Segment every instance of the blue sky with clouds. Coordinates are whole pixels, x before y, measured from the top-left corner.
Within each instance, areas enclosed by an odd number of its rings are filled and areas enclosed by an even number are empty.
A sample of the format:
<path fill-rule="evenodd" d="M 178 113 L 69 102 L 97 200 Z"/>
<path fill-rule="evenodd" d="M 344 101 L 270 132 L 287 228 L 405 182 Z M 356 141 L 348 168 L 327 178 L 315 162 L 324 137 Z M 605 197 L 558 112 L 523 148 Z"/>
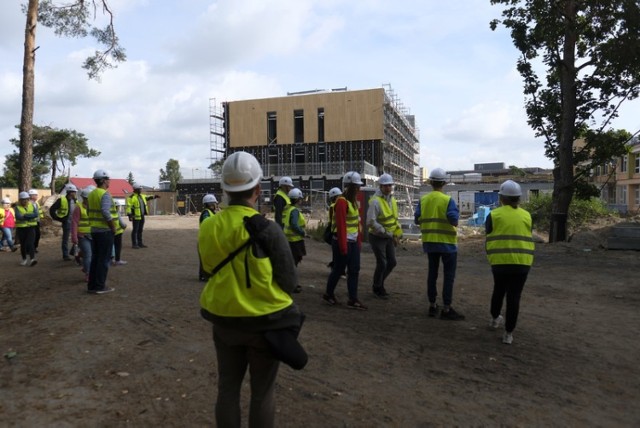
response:
<path fill-rule="evenodd" d="M 490 31 L 489 21 L 500 16 L 500 9 L 486 0 L 467 0 L 460 2 L 425 0 L 391 2 L 380 0 L 217 0 L 109 0 L 117 31 L 129 61 L 103 74 L 101 82 L 89 81 L 80 64 L 95 47 L 94 40 L 57 38 L 50 29 L 38 26 L 37 39 L 35 124 L 79 130 L 89 138 L 89 146 L 103 153 L 96 159 L 80 159 L 71 175 L 90 176 L 96 168 L 106 168 L 113 176 L 125 178 L 131 170 L 136 180 L 151 186 L 157 185 L 159 171 L 171 157 L 179 161 L 185 178 L 202 178 L 209 161 L 209 100 L 225 101 L 281 96 L 289 92 L 330 88 L 369 89 L 389 83 L 402 102 L 416 117 L 421 139 L 420 165 L 428 168 L 471 169 L 478 162 L 503 162 L 508 165 L 550 167 L 552 163 L 544 157 L 543 142 L 534 138 L 524 116 L 521 80 L 515 69 L 517 54 L 506 31 Z M 25 18 L 17 1 L 3 3 L 0 28 L 0 163 L 13 148 L 8 139 L 18 137 L 16 126 L 20 122 L 23 48 Z M 640 126 L 640 107 L 637 101 L 627 104 L 613 126 L 635 131 Z"/>

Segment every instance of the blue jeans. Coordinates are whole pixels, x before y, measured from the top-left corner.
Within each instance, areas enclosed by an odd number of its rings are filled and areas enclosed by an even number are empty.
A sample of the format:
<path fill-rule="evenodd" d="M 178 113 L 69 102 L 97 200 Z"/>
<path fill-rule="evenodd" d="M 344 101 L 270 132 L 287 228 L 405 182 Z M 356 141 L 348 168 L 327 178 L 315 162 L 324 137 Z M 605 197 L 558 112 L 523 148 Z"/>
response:
<path fill-rule="evenodd" d="M 347 285 L 349 300 L 358 300 L 358 280 L 360 268 L 360 250 L 357 242 L 347 242 L 347 254 L 343 256 L 340 252 L 338 243 L 335 238 L 332 243 L 333 259 L 333 264 L 331 272 L 328 278 L 326 289 L 326 294 L 333 297 L 335 290 L 341 275 L 347 268 Z"/>
<path fill-rule="evenodd" d="M 428 260 L 428 267 L 427 290 L 428 298 L 430 303 L 435 303 L 438 294 L 436 285 L 438 277 L 439 264 L 441 258 L 443 263 L 443 271 L 444 277 L 442 295 L 444 306 L 449 306 L 452 302 L 453 288 L 457 263 L 457 252 L 448 253 L 442 252 L 427 252 Z"/>
<path fill-rule="evenodd" d="M 13 248 L 14 244 L 13 238 L 12 235 L 12 228 L 6 227 L 2 227 L 2 240 L 7 240 L 6 241 L 9 248 Z M 0 248 L 1 246 L 2 241 L 0 241 Z"/>
<path fill-rule="evenodd" d="M 69 257 L 69 243 L 71 228 L 71 224 L 65 219 L 66 220 L 62 222 L 62 242 L 61 244 L 62 254 L 64 258 Z"/>
<path fill-rule="evenodd" d="M 92 255 L 92 241 L 90 237 L 86 235 L 78 239 L 78 244 L 79 248 L 82 253 L 83 271 L 84 269 L 85 274 L 89 274 L 91 265 Z"/>
<path fill-rule="evenodd" d="M 89 274 L 88 291 L 95 291 L 107 289 L 106 284 L 107 276 L 111 259 L 111 254 L 113 246 L 114 234 L 110 231 L 105 231 L 103 232 L 92 232 L 92 256 Z"/>

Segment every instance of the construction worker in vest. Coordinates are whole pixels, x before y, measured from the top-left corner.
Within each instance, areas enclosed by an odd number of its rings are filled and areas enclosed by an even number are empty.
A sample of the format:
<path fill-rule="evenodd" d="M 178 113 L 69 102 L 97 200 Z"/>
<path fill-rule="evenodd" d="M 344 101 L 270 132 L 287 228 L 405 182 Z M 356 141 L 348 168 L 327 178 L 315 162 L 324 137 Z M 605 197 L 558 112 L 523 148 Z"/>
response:
<path fill-rule="evenodd" d="M 363 184 L 359 173 L 351 171 L 345 174 L 343 178 L 344 193 L 337 198 L 334 209 L 334 216 L 332 224 L 335 235 L 332 245 L 334 263 L 328 279 L 323 301 L 330 306 L 338 304 L 335 294 L 335 288 L 346 266 L 348 297 L 347 307 L 352 309 L 367 310 L 366 306 L 358 300 L 358 280 L 360 268 L 360 256 L 363 228 L 357 198 L 360 188 Z"/>
<path fill-rule="evenodd" d="M 402 229 L 398 219 L 398 209 L 396 199 L 392 196 L 394 183 L 391 175 L 385 173 L 381 175 L 378 181 L 379 188 L 369 201 L 369 206 L 367 214 L 367 224 L 369 235 L 369 242 L 376 260 L 376 267 L 373 277 L 373 293 L 377 298 L 388 299 L 388 293 L 385 287 L 385 280 L 397 264 L 396 259 L 395 249 L 402 235 Z"/>
<path fill-rule="evenodd" d="M 69 183 L 64 187 L 62 196 L 54 202 L 49 211 L 52 218 L 53 219 L 62 223 L 62 240 L 61 244 L 62 256 L 64 261 L 69 261 L 73 260 L 70 256 L 69 243 L 71 231 L 71 224 L 72 214 L 75 208 L 76 201 L 77 189 L 75 185 Z"/>
<path fill-rule="evenodd" d="M 9 251 L 14 252 L 18 250 L 13 239 L 13 234 L 16 223 L 15 218 L 15 210 L 11 206 L 11 202 L 9 198 L 2 198 L 2 206 L 0 209 L 0 227 L 2 231 L 2 237 L 0 243 L 6 242 L 6 247 L 2 247 L 2 251 Z"/>
<path fill-rule="evenodd" d="M 506 315 L 505 330 L 501 341 L 506 344 L 513 344 L 513 332 L 516 326 L 519 310 L 521 294 L 534 258 L 535 245 L 532 236 L 532 220 L 528 211 L 518 207 L 522 193 L 520 185 L 512 180 L 508 180 L 500 185 L 499 196 L 501 206 L 490 212 L 485 221 L 486 239 L 486 252 L 491 267 L 494 280 L 494 284 L 490 308 L 491 317 L 490 328 L 497 329 L 502 324 L 503 318 L 500 314 L 504 299 L 506 295 Z"/>
<path fill-rule="evenodd" d="M 37 220 L 38 224 L 35 230 L 36 237 L 35 235 L 34 247 L 36 254 L 38 251 L 39 243 L 41 235 L 41 221 L 44 217 L 45 214 L 43 209 L 39 202 L 39 197 L 38 193 L 36 189 L 30 189 L 28 192 L 30 196 L 32 203 L 36 204 L 39 212 L 39 216 Z"/>
<path fill-rule="evenodd" d="M 435 317 L 438 313 L 439 308 L 436 302 L 437 294 L 437 283 L 440 260 L 442 260 L 444 277 L 442 295 L 443 307 L 439 317 L 444 320 L 463 320 L 464 316 L 456 311 L 451 307 L 454 282 L 457 264 L 457 233 L 456 229 L 459 219 L 459 211 L 454 200 L 442 191 L 447 181 L 447 174 L 442 168 L 435 168 L 431 173 L 429 178 L 433 191 L 421 197 L 414 214 L 416 223 L 421 227 L 423 250 L 428 255 L 428 267 L 427 292 L 430 305 L 428 312 L 429 317 Z"/>
<path fill-rule="evenodd" d="M 296 205 L 303 200 L 303 193 L 299 188 L 294 188 L 289 191 L 288 196 L 290 200 L 290 204 L 285 208 L 283 213 L 284 231 L 288 241 L 294 260 L 296 268 L 306 254 L 306 248 L 304 238 L 308 236 L 305 230 L 306 220 Z M 292 292 L 297 293 L 302 292 L 302 288 L 298 283 Z"/>
<path fill-rule="evenodd" d="M 34 245 L 35 235 L 35 229 L 37 225 L 37 221 L 39 214 L 37 207 L 31 201 L 28 192 L 24 191 L 19 193 L 19 200 L 18 204 L 15 208 L 16 230 L 18 239 L 20 243 L 20 250 L 22 259 L 21 266 L 33 266 L 37 264 Z"/>
<path fill-rule="evenodd" d="M 261 192 L 260 185 L 262 170 L 256 158 L 247 152 L 235 152 L 228 157 L 222 166 L 221 185 L 229 200 L 228 206 L 220 212 L 205 219 L 200 226 L 198 241 L 199 252 L 203 268 L 211 274 L 200 296 L 201 315 L 213 324 L 213 338 L 217 356 L 218 392 L 215 410 L 216 426 L 221 427 L 275 427 L 275 384 L 279 362 L 274 356 L 265 337 L 266 331 L 300 326 L 301 315 L 290 294 L 297 283 L 295 266 L 285 234 L 278 225 L 259 214 L 255 207 Z M 240 394 L 247 367 L 250 372 L 251 391 L 248 424 L 241 424 Z M 253 245 L 247 245 L 251 236 L 255 240 Z M 252 234 L 248 229 L 250 221 Z"/>
<path fill-rule="evenodd" d="M 274 216 L 275 222 L 281 226 L 284 230 L 283 213 L 286 206 L 290 204 L 290 200 L 288 196 L 289 191 L 294 187 L 291 177 L 284 176 L 279 179 L 279 187 L 273 200 L 273 204 Z"/>
<path fill-rule="evenodd" d="M 121 210 L 124 210 L 125 204 L 122 200 L 115 200 L 116 205 L 118 217 L 116 223 L 116 230 L 114 236 L 114 244 L 112 253 L 111 266 L 122 266 L 127 264 L 128 262 L 121 259 L 122 249 L 122 244 L 123 234 L 127 226 L 121 215 Z"/>
<path fill-rule="evenodd" d="M 149 213 L 147 201 L 159 198 L 159 195 L 146 195 L 141 193 L 143 187 L 139 184 L 136 183 L 133 185 L 134 193 L 127 198 L 127 214 L 129 219 L 132 223 L 132 230 L 131 234 L 132 246 L 133 249 L 145 248 L 147 247 L 143 242 L 142 236 L 145 222 L 145 216 Z"/>
<path fill-rule="evenodd" d="M 328 194 L 329 196 L 328 222 L 327 227 L 329 232 L 328 235 L 325 231 L 325 240 L 331 246 L 333 242 L 333 238 L 335 235 L 333 225 L 333 220 L 335 208 L 335 204 L 338 196 L 342 195 L 342 191 L 339 187 L 335 187 L 330 189 Z M 334 261 L 332 255 L 332 259 L 327 265 L 327 267 L 332 268 Z M 346 279 L 346 270 L 340 275 Z"/>
<path fill-rule="evenodd" d="M 85 282 L 89 282 L 89 273 L 91 264 L 92 254 L 91 245 L 92 247 L 91 232 L 91 227 L 88 214 L 88 199 L 89 195 L 95 188 L 95 186 L 88 186 L 80 191 L 80 202 L 76 204 L 75 209 L 72 215 L 71 232 L 71 240 L 73 244 L 77 246 L 79 250 L 75 256 L 77 261 L 81 264 L 83 272 L 85 276 Z"/>
<path fill-rule="evenodd" d="M 202 202 L 203 204 L 203 209 L 199 218 L 199 224 L 201 225 L 204 220 L 209 217 L 213 216 L 217 210 L 218 204 L 217 198 L 212 194 L 206 194 L 203 198 Z M 202 266 L 202 262 L 200 260 L 199 265 L 199 281 L 204 282 L 208 281 L 208 275 L 204 270 Z"/>
<path fill-rule="evenodd" d="M 111 194 L 107 191 L 110 183 L 109 175 L 105 170 L 99 169 L 94 172 L 93 177 L 97 187 L 89 193 L 87 210 L 91 227 L 92 251 L 92 258 L 89 272 L 88 293 L 93 294 L 103 294 L 115 291 L 115 288 L 108 287 L 106 284 L 111 258 L 118 218 L 117 208 Z"/>

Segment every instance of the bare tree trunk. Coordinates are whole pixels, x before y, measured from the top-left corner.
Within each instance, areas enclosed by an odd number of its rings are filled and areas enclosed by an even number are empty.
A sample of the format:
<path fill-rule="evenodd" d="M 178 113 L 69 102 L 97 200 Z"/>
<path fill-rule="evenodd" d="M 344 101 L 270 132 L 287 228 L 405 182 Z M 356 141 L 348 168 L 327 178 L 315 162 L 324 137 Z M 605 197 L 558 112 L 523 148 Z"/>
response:
<path fill-rule="evenodd" d="M 27 16 L 25 32 L 24 57 L 23 64 L 23 78 L 22 109 L 20 127 L 19 177 L 18 178 L 19 189 L 25 191 L 31 187 L 32 179 L 33 147 L 33 126 L 34 94 L 35 90 L 34 85 L 35 51 L 35 40 L 38 8 L 39 4 L 39 0 L 29 0 L 27 12 Z"/>
<path fill-rule="evenodd" d="M 573 144 L 575 133 L 576 103 L 576 86 L 575 49 L 577 40 L 576 29 L 576 0 L 568 0 L 565 4 L 564 16 L 565 20 L 565 33 L 562 58 L 559 65 L 562 105 L 562 112 L 561 125 L 558 148 L 558 162 L 554 171 L 554 187 L 552 201 L 552 213 L 549 234 L 549 242 L 567 241 L 567 223 L 569 207 L 574 193 Z"/>

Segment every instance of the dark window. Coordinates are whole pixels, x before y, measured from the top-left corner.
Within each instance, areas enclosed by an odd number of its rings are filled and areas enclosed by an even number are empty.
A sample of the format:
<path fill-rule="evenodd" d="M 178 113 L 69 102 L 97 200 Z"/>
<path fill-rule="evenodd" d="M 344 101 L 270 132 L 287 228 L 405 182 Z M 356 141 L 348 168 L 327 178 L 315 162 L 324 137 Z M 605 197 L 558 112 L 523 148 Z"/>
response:
<path fill-rule="evenodd" d="M 318 108 L 318 142 L 324 142 L 325 140 L 324 118 L 324 108 Z"/>
<path fill-rule="evenodd" d="M 267 112 L 267 135 L 268 139 L 267 144 L 269 145 L 273 145 L 277 144 L 277 116 L 276 112 Z"/>
<path fill-rule="evenodd" d="M 294 143 L 304 143 L 304 110 L 294 110 Z"/>

